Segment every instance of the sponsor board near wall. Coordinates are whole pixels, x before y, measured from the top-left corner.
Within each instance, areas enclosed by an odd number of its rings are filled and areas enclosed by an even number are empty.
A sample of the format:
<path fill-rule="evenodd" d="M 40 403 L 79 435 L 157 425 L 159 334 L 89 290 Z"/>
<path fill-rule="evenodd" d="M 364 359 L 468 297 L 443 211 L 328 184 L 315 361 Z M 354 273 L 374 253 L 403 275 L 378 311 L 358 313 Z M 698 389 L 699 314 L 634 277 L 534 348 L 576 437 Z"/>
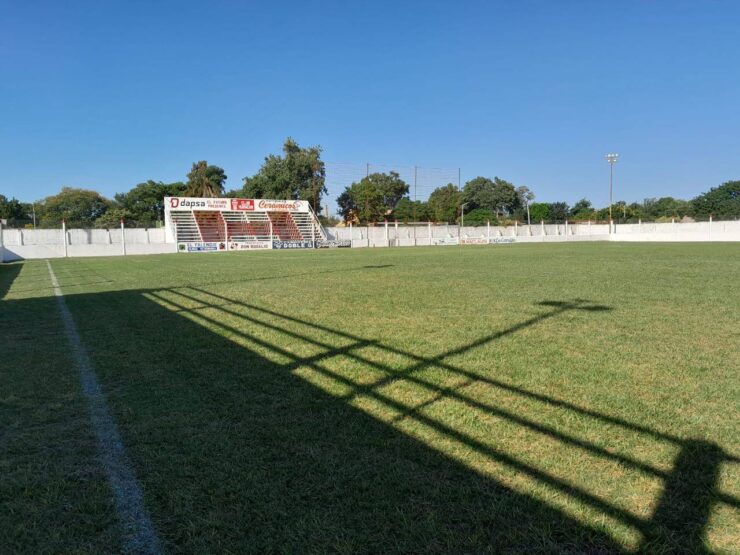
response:
<path fill-rule="evenodd" d="M 274 240 L 273 243 L 273 249 L 303 249 L 314 248 L 314 242 L 309 240 Z"/>
<path fill-rule="evenodd" d="M 323 240 L 317 242 L 317 248 L 347 248 L 351 247 L 351 240 Z"/>
<path fill-rule="evenodd" d="M 271 249 L 273 244 L 269 241 L 231 241 L 228 245 L 228 250 L 234 251 L 247 250 L 252 250 Z"/>
<path fill-rule="evenodd" d="M 180 242 L 178 245 L 178 252 L 190 253 L 191 252 L 217 252 L 226 250 L 226 244 L 222 242 Z"/>
<path fill-rule="evenodd" d="M 488 239 L 484 237 L 464 237 L 460 239 L 460 244 L 467 245 L 475 244 L 477 245 L 484 244 L 488 244 Z"/>
<path fill-rule="evenodd" d="M 490 243 L 493 244 L 508 244 L 517 242 L 515 237 L 495 237 L 490 239 Z"/>
<path fill-rule="evenodd" d="M 455 237 L 445 237 L 443 238 L 432 238 L 432 245 L 444 246 L 459 245 L 459 238 Z"/>

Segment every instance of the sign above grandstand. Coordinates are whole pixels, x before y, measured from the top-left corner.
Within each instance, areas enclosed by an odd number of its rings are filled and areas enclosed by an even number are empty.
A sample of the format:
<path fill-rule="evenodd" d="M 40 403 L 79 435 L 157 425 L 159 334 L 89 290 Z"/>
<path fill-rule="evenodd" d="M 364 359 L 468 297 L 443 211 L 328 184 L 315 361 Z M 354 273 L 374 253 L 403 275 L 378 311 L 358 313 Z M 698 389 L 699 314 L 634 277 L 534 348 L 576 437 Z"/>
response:
<path fill-rule="evenodd" d="M 297 200 L 248 199 L 236 198 L 229 198 L 165 197 L 165 206 L 168 211 L 239 211 L 262 212 L 309 212 L 309 201 Z"/>

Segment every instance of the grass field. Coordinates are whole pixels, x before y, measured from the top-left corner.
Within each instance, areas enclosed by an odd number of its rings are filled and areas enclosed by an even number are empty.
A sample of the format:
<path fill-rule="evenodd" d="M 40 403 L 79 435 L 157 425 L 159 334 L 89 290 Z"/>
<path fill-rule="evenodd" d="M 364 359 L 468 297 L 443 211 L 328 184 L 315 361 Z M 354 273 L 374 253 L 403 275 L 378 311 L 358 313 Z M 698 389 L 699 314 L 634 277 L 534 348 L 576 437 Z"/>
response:
<path fill-rule="evenodd" d="M 740 247 L 734 244 L 610 244 L 602 243 L 247 253 L 52 260 L 52 265 L 106 394 L 165 551 L 209 553 L 281 552 L 612 553 L 740 552 L 740 380 Z M 99 464 L 84 397 L 44 260 L 0 266 L 0 545 L 11 552 L 118 552 L 121 538 L 110 490 Z"/>

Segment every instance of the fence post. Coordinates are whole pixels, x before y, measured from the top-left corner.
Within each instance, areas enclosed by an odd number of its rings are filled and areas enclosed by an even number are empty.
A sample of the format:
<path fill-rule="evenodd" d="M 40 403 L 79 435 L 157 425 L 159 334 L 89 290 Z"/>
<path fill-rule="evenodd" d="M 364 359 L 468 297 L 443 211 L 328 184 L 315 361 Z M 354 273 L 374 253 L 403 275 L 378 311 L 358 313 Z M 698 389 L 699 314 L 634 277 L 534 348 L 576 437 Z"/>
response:
<path fill-rule="evenodd" d="M 396 246 L 400 246 L 400 240 L 398 230 L 398 223 L 397 218 L 394 222 L 394 224 L 395 232 L 394 230 L 395 236 Z"/>
<path fill-rule="evenodd" d="M 349 225 L 350 231 L 350 247 L 354 246 L 353 245 L 353 225 L 351 221 L 350 221 Z"/>
<path fill-rule="evenodd" d="M 66 224 L 64 220 L 62 220 L 63 243 L 64 247 L 64 257 L 68 257 L 67 239 Z"/>
<path fill-rule="evenodd" d="M 0 224 L 0 263 L 4 263 L 4 252 L 3 233 L 3 225 L 1 221 Z"/>
<path fill-rule="evenodd" d="M 387 219 L 384 220 L 385 226 L 385 234 L 386 246 L 389 247 L 390 247 L 390 241 L 389 236 L 388 223 Z"/>
<path fill-rule="evenodd" d="M 488 220 L 487 223 L 487 243 L 490 244 L 490 220 Z"/>
<path fill-rule="evenodd" d="M 544 243 L 545 231 L 544 219 L 541 220 L 541 221 L 541 232 L 542 240 Z"/>
<path fill-rule="evenodd" d="M 564 226 L 565 241 L 566 240 L 567 242 L 568 238 L 568 221 L 566 218 Z"/>
<path fill-rule="evenodd" d="M 641 218 L 638 218 L 638 233 L 641 234 L 642 234 L 642 223 Z"/>
<path fill-rule="evenodd" d="M 125 233 L 124 228 L 124 221 L 122 218 L 120 221 L 121 235 L 122 251 L 122 255 L 126 255 Z"/>
<path fill-rule="evenodd" d="M 429 244 L 431 247 L 432 243 L 432 232 L 431 221 L 429 221 L 428 224 L 428 230 Z"/>
<path fill-rule="evenodd" d="M 592 221 L 588 220 L 588 234 L 590 237 L 591 233 L 591 222 Z"/>
<path fill-rule="evenodd" d="M 708 230 L 709 236 L 709 240 L 711 243 L 712 239 L 712 223 L 713 219 L 711 213 L 709 216 L 709 226 Z M 2 243 L 0 240 L 0 248 L 2 244 Z"/>
<path fill-rule="evenodd" d="M 274 249 L 273 234 L 273 226 L 272 219 L 268 217 L 270 233 L 270 249 Z"/>

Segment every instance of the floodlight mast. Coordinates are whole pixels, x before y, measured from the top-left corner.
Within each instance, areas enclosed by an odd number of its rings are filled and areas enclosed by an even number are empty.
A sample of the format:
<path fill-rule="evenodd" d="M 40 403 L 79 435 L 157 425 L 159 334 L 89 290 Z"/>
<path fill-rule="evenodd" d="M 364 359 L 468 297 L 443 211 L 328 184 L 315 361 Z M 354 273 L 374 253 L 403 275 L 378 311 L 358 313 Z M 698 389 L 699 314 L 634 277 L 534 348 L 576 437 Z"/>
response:
<path fill-rule="evenodd" d="M 618 161 L 619 154 L 615 153 L 608 153 L 605 157 L 610 166 L 610 176 L 609 199 L 609 212 L 610 232 L 611 234 L 612 218 L 613 191 L 613 165 Z"/>

